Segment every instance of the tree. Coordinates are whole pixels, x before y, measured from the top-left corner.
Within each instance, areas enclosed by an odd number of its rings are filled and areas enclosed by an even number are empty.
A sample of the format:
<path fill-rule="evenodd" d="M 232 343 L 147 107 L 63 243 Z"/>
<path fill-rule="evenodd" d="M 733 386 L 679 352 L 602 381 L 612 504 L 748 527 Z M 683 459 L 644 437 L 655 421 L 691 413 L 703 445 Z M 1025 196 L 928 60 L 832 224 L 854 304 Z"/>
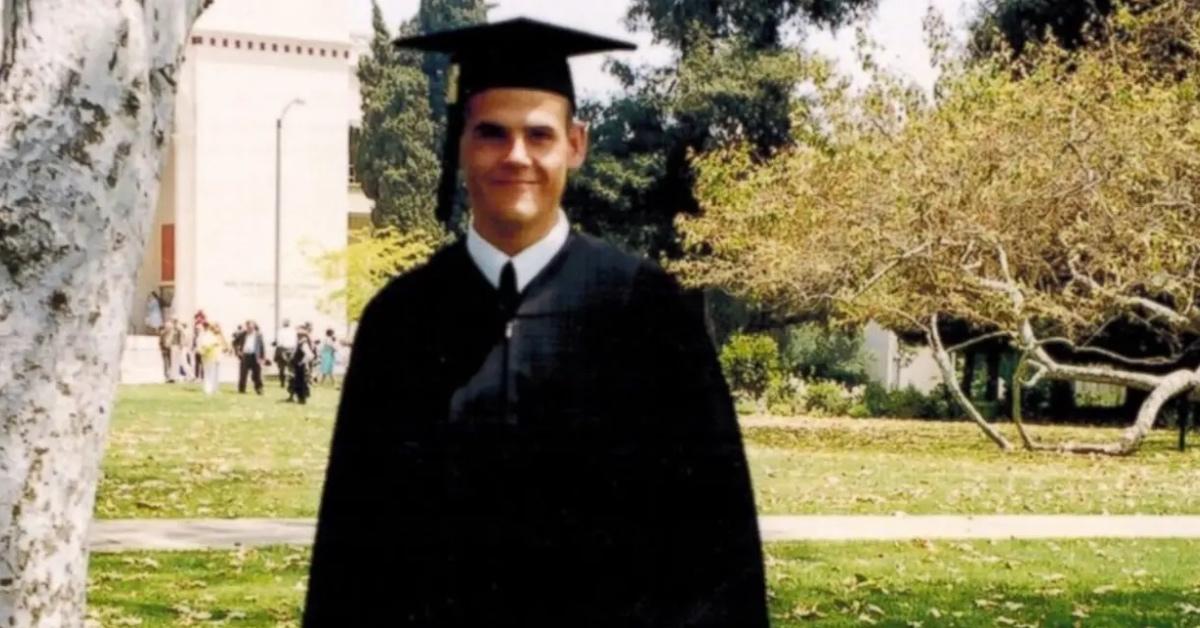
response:
<path fill-rule="evenodd" d="M 1164 75 L 1176 76 L 1193 62 L 1199 52 L 1189 44 L 1189 16 L 1200 10 L 1200 0 L 1175 1 L 1157 0 L 983 0 L 971 30 L 972 47 L 975 55 L 982 58 L 1002 49 L 1010 50 L 1015 57 L 1020 57 L 1029 42 L 1044 43 L 1049 36 L 1058 45 L 1067 49 L 1103 45 L 1107 40 L 1128 38 L 1130 34 L 1124 21 L 1107 19 L 1120 9 L 1123 14 L 1132 16 L 1155 12 L 1153 29 L 1138 34 L 1142 43 L 1136 51 L 1127 51 L 1152 61 Z"/>
<path fill-rule="evenodd" d="M 465 27 L 487 22 L 487 3 L 483 0 L 421 0 L 417 16 L 417 31 L 424 34 Z M 428 100 L 433 119 L 444 122 L 447 112 L 446 100 L 450 60 L 443 54 L 426 54 L 423 59 L 422 68 L 429 82 Z"/>
<path fill-rule="evenodd" d="M 798 88 L 797 56 L 781 44 L 784 28 L 801 24 L 838 25 L 875 5 L 873 0 L 764 0 L 731 2 L 636 0 L 630 7 L 627 23 L 633 28 L 645 30 L 680 53 L 673 65 L 659 68 L 635 68 L 616 62 L 609 67 L 622 84 L 622 94 L 605 104 L 589 103 L 582 108 L 582 117 L 591 124 L 593 145 L 587 164 L 572 180 L 564 203 L 574 221 L 585 229 L 611 237 L 632 250 L 654 257 L 680 255 L 674 217 L 699 211 L 692 191 L 695 180 L 688 156 L 693 152 L 711 150 L 724 143 L 746 139 L 761 157 L 793 142 L 793 103 L 790 97 Z"/>
<path fill-rule="evenodd" d="M 1153 57 L 1143 54 L 1169 19 L 1190 19 L 1191 46 L 1200 45 L 1200 15 L 1177 10 L 1185 0 L 1170 0 L 1169 10 L 1114 14 L 1126 34 L 1104 46 L 1068 51 L 1051 43 L 1031 45 L 1016 68 L 1005 53 L 950 71 L 934 107 L 883 82 L 858 98 L 821 83 L 823 141 L 797 146 L 756 164 L 748 146 L 715 152 L 701 158 L 698 191 L 706 213 L 681 223 L 692 257 L 676 266 L 691 283 L 720 285 L 787 315 L 824 309 L 845 322 L 876 320 L 889 327 L 921 331 L 933 349 L 947 383 L 957 381 L 952 354 L 991 339 L 1006 339 L 1039 380 L 1086 381 L 1125 386 L 1149 392 L 1132 424 L 1117 443 L 1058 445 L 1066 451 L 1124 454 L 1135 452 L 1166 401 L 1200 388 L 1200 205 L 1200 88 L 1194 59 L 1183 76 L 1163 76 Z M 1123 354 L 1104 342 L 1117 325 L 1131 325 L 1158 339 L 1139 355 Z M 949 387 L 960 406 L 1004 450 L 1013 445 L 981 416 L 957 385 Z M 946 320 L 961 322 L 975 336 L 950 345 L 942 334 Z M 1045 449 L 1022 430 L 1022 441 L 1028 448 Z"/>
<path fill-rule="evenodd" d="M 314 260 L 324 279 L 337 287 L 327 295 L 322 304 L 323 308 L 332 312 L 345 313 L 350 321 L 359 321 L 366 304 L 393 278 L 427 261 L 440 244 L 439 234 L 418 230 L 401 231 L 392 226 L 365 232 L 343 250 L 321 254 Z"/>
<path fill-rule="evenodd" d="M 164 147 L 171 132 L 177 77 L 188 31 L 201 10 L 201 0 L 123 0 L 98 4 L 64 0 L 7 0 L 3 4 L 3 51 L 0 57 L 0 235 L 0 334 L 5 352 L 0 368 L 0 413 L 4 418 L 0 457 L 0 624 L 7 626 L 78 626 L 83 625 L 87 566 L 87 534 L 118 375 L 125 326 L 156 201 Z"/>
<path fill-rule="evenodd" d="M 403 231 L 414 229 L 433 232 L 439 228 L 434 215 L 434 199 L 441 164 L 434 146 L 438 127 L 431 114 L 428 100 L 429 84 L 420 67 L 421 59 L 416 55 L 397 51 L 392 44 L 393 38 L 386 25 L 377 2 L 373 2 L 373 36 L 370 55 L 360 58 L 358 70 L 362 99 L 362 126 L 353 157 L 364 193 L 373 200 L 372 222 L 378 227 L 393 226 Z"/>

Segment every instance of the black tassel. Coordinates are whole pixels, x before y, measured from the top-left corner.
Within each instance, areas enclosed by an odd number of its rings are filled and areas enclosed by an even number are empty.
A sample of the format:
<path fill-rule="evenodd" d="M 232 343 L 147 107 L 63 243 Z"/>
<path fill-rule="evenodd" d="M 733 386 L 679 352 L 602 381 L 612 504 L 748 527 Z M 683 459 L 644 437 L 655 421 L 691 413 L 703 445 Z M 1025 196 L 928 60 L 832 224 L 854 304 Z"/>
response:
<path fill-rule="evenodd" d="M 453 221 L 458 189 L 459 144 L 464 124 L 461 105 L 456 103 L 447 106 L 447 125 L 443 150 L 442 169 L 441 177 L 437 194 L 436 218 L 449 229 L 453 230 Z"/>

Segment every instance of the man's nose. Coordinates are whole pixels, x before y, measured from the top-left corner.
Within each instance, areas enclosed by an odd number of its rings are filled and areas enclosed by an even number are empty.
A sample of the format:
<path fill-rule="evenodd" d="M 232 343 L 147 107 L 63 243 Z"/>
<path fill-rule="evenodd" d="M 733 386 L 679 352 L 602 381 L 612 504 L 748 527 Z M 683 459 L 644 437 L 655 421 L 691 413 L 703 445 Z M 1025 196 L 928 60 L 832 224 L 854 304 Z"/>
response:
<path fill-rule="evenodd" d="M 528 165 L 531 163 L 529 154 L 524 139 L 518 136 L 511 141 L 504 162 L 515 165 Z"/>

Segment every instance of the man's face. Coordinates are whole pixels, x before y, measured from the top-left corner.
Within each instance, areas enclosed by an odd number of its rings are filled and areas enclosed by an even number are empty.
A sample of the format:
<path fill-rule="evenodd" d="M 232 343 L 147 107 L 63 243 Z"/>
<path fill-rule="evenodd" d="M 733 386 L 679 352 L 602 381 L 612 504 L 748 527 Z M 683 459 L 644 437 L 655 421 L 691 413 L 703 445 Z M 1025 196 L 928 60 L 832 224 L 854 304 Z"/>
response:
<path fill-rule="evenodd" d="M 560 204 L 569 170 L 581 166 L 586 155 L 587 133 L 584 125 L 572 122 L 569 100 L 556 94 L 539 90 L 498 88 L 475 94 L 467 103 L 464 131 L 460 141 L 461 161 L 475 219 L 485 221 L 497 228 L 516 230 L 550 224 Z"/>

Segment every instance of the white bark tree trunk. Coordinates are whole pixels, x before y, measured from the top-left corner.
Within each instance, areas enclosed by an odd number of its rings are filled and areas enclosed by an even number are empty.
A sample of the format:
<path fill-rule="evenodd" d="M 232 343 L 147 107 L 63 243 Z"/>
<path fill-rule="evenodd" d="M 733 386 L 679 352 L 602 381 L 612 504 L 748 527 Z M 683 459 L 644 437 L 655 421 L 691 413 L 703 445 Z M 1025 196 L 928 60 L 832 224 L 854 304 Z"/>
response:
<path fill-rule="evenodd" d="M 87 561 L 86 540 L 104 442 L 117 383 L 125 325 L 157 197 L 163 150 L 170 132 L 177 76 L 188 31 L 201 10 L 202 0 L 3 0 L 0 52 L 0 410 L 0 626 L 74 627 L 84 623 Z"/>
<path fill-rule="evenodd" d="M 953 358 L 944 345 L 938 328 L 939 322 L 939 316 L 933 315 L 926 330 L 927 337 L 940 370 L 945 384 L 959 405 L 985 434 L 991 440 L 1003 451 L 1013 451 L 1013 446 L 995 427 L 988 423 L 971 401 L 958 385 L 958 378 Z"/>

